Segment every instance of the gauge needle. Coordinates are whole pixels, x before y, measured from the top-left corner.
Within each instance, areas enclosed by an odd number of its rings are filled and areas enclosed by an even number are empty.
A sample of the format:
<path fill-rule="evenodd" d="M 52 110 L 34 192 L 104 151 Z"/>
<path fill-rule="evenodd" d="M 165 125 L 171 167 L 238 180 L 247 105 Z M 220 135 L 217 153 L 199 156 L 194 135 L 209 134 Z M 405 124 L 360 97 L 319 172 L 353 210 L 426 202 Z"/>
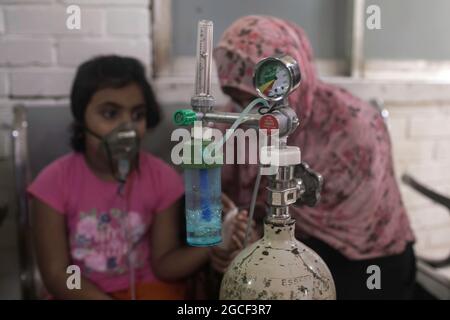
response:
<path fill-rule="evenodd" d="M 265 94 L 267 94 L 270 90 L 272 86 L 272 84 L 276 81 L 274 80 L 276 79 L 272 80 L 266 83 L 261 86 L 260 87 L 260 91 L 264 93 Z"/>

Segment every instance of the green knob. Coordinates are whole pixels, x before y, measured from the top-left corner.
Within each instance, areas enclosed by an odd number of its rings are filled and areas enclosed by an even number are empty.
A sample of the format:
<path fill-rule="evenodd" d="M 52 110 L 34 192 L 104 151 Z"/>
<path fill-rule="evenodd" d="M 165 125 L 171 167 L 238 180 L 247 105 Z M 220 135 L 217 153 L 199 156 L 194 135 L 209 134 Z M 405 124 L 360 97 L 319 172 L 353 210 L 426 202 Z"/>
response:
<path fill-rule="evenodd" d="M 197 120 L 197 116 L 196 112 L 190 109 L 180 109 L 175 112 L 173 118 L 175 124 L 179 126 L 185 126 L 192 125 Z"/>

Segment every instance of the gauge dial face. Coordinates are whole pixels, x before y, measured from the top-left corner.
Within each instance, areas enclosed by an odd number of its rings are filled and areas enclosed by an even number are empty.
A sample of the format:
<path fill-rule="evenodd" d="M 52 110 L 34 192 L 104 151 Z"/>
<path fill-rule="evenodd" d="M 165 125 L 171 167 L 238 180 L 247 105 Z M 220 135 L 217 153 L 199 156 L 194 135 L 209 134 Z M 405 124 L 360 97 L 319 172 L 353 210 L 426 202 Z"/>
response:
<path fill-rule="evenodd" d="M 259 92 L 266 97 L 270 99 L 277 100 L 283 97 L 287 96 L 290 90 L 291 82 L 291 77 L 290 73 L 288 69 L 282 62 L 275 60 L 270 60 L 260 66 L 256 73 L 256 85 Z"/>

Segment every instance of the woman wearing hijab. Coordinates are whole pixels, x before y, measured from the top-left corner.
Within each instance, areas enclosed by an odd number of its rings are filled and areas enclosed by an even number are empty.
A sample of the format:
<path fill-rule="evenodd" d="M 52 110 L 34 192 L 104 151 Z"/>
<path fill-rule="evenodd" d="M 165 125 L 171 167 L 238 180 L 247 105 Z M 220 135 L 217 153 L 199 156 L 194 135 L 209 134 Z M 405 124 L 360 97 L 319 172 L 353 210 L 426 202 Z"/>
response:
<path fill-rule="evenodd" d="M 388 132 L 382 117 L 375 108 L 340 88 L 324 83 L 318 79 L 313 63 L 312 48 L 303 30 L 293 23 L 269 16 L 246 16 L 234 22 L 224 33 L 214 52 L 220 83 L 224 93 L 230 96 L 232 102 L 226 107 L 227 111 L 239 111 L 257 96 L 252 80 L 255 64 L 265 57 L 284 54 L 288 54 L 298 61 L 302 76 L 300 87 L 289 96 L 289 103 L 299 116 L 300 125 L 288 139 L 288 145 L 300 146 L 302 153 L 302 161 L 308 163 L 313 170 L 323 175 L 324 182 L 320 204 L 313 208 L 307 207 L 291 208 L 290 213 L 296 220 L 296 236 L 320 255 L 327 264 L 334 277 L 338 299 L 411 299 L 415 280 L 415 258 L 413 250 L 414 238 L 395 178 L 391 153 L 391 144 Z M 223 176 L 223 190 L 238 207 L 248 208 L 258 169 L 258 165 L 224 165 Z M 263 176 L 254 217 L 259 227 L 265 214 L 266 181 Z"/>

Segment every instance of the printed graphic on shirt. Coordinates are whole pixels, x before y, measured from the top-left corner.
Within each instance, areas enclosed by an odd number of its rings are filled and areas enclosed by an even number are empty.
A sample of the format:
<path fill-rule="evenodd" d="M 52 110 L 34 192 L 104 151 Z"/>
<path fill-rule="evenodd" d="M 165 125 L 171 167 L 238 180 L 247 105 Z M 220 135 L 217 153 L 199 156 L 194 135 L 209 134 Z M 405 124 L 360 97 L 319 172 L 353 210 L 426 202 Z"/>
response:
<path fill-rule="evenodd" d="M 130 248 L 133 248 L 133 266 L 136 268 L 143 264 L 137 245 L 146 232 L 146 224 L 143 222 L 140 214 L 132 211 L 127 214 L 118 209 L 112 209 L 108 212 L 98 212 L 95 208 L 88 212 L 81 212 L 72 237 L 72 246 L 71 250 L 72 258 L 83 263 L 83 269 L 87 272 L 100 272 L 112 274 L 120 274 L 128 271 L 128 253 Z"/>

